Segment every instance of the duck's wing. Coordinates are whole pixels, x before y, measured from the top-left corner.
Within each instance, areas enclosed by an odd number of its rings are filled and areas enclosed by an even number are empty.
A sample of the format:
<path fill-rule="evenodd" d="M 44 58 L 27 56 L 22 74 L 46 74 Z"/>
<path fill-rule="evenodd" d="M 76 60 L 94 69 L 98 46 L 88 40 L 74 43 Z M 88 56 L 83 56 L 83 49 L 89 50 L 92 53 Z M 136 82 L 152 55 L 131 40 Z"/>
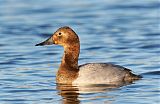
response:
<path fill-rule="evenodd" d="M 109 63 L 87 63 L 89 64 L 84 64 L 79 66 L 79 74 L 77 80 L 76 78 L 77 82 L 82 83 L 93 83 L 97 84 L 101 83 L 110 84 L 124 81 L 128 81 L 132 80 L 139 79 L 139 76 L 132 73 L 130 69 L 117 65 L 116 65 Z"/>

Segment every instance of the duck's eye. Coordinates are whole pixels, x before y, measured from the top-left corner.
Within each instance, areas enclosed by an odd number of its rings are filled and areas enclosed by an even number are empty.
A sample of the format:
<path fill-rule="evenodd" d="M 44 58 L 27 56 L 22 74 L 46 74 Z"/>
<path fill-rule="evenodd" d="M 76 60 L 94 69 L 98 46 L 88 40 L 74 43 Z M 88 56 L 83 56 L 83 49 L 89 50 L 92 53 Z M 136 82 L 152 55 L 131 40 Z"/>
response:
<path fill-rule="evenodd" d="M 62 35 L 61 31 L 59 34 L 58 32 L 58 36 L 61 36 Z"/>

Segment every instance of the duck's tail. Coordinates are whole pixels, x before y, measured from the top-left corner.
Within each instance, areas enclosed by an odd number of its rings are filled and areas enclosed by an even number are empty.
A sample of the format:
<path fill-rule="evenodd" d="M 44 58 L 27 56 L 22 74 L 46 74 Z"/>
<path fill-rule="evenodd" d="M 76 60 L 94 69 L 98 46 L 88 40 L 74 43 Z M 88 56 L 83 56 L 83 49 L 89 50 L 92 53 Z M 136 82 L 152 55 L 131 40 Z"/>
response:
<path fill-rule="evenodd" d="M 125 68 L 126 72 L 127 72 L 125 77 L 124 80 L 127 81 L 132 81 L 141 79 L 143 77 L 141 75 L 137 75 L 133 73 L 132 73 L 130 69 Z"/>

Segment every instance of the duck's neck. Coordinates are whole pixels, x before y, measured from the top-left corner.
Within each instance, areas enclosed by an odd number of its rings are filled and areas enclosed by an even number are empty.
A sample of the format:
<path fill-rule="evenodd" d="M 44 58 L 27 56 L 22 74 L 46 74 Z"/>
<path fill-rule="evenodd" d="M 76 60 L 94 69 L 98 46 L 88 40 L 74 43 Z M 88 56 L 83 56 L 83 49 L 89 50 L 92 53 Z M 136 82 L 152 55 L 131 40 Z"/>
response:
<path fill-rule="evenodd" d="M 80 70 L 78 68 L 78 59 L 80 50 L 80 46 L 79 43 L 77 43 L 69 46 L 65 46 L 64 49 L 64 54 L 61 62 L 60 69 L 61 70 L 76 71 Z"/>

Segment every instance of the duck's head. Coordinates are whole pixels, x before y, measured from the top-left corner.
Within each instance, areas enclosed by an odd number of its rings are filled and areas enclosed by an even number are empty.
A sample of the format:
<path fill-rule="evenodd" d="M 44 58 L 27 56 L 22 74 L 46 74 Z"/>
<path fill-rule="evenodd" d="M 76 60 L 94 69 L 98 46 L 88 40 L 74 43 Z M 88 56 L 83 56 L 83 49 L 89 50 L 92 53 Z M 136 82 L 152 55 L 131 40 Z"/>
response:
<path fill-rule="evenodd" d="M 64 27 L 62 27 L 57 30 L 51 37 L 44 41 L 38 44 L 36 44 L 36 46 L 40 46 L 47 45 L 55 44 L 65 46 L 63 47 L 75 44 L 79 44 L 79 39 L 77 35 L 70 27 L 66 26 Z"/>

